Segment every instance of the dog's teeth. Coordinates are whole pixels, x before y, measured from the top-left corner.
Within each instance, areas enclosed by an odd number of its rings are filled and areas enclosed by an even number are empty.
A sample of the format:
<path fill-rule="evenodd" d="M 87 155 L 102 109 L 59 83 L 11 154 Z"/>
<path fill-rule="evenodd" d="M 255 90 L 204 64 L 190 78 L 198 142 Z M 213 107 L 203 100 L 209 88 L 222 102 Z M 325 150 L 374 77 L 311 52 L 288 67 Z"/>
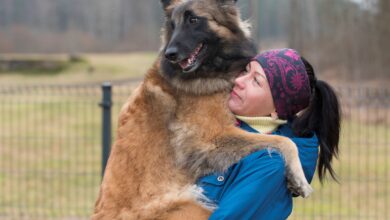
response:
<path fill-rule="evenodd" d="M 185 69 L 194 64 L 194 62 L 195 62 L 198 55 L 203 46 L 203 44 L 200 44 L 187 59 L 180 62 L 180 67 L 181 65 L 182 69 Z"/>

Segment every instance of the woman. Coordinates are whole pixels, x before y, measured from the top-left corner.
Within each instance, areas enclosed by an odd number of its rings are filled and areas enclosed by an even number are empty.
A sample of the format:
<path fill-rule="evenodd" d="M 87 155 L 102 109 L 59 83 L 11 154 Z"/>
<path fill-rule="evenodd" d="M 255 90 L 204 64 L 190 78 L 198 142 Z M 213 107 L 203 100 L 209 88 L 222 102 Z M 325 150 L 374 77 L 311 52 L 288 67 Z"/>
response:
<path fill-rule="evenodd" d="M 334 91 L 327 83 L 316 79 L 312 66 L 293 49 L 281 49 L 264 52 L 255 57 L 247 66 L 245 71 L 235 80 L 235 84 L 228 101 L 228 107 L 236 115 L 238 126 L 247 131 L 280 135 L 288 137 L 298 145 L 299 155 L 306 177 L 310 183 L 313 177 L 318 158 L 318 173 L 321 183 L 328 171 L 335 180 L 335 175 L 331 164 L 333 157 L 337 156 L 340 130 L 340 117 L 339 104 Z M 197 184 L 204 189 L 204 194 L 218 207 L 209 219 L 265 219 L 269 220 L 286 219 L 292 212 L 292 195 L 288 189 L 285 173 L 285 166 L 282 156 L 275 150 L 266 149 L 250 154 L 231 167 L 224 173 L 218 173 L 200 178 Z"/>

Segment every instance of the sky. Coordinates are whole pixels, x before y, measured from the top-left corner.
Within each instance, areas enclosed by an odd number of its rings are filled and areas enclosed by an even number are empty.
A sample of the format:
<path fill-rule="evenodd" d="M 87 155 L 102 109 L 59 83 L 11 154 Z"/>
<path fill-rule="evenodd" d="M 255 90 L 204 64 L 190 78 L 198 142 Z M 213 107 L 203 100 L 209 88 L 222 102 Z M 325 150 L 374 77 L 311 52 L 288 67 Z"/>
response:
<path fill-rule="evenodd" d="M 355 3 L 359 5 L 361 9 L 368 10 L 374 12 L 374 13 L 378 11 L 377 9 L 378 5 L 378 0 L 348 0 Z"/>

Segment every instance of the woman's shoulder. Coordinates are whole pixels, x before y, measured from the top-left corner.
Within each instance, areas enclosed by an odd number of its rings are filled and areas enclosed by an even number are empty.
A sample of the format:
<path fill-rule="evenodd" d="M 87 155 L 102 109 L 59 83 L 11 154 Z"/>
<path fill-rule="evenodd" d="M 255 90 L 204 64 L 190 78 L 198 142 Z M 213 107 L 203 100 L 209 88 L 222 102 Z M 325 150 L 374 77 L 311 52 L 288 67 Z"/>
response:
<path fill-rule="evenodd" d="M 278 128 L 278 130 L 273 134 L 281 135 L 285 136 L 289 138 L 297 145 L 298 149 L 299 156 L 306 178 L 310 183 L 313 178 L 316 167 L 316 164 L 318 159 L 319 147 L 319 141 L 314 131 L 303 137 L 295 135 L 291 127 L 291 124 L 286 124 Z"/>
<path fill-rule="evenodd" d="M 318 148 L 319 142 L 318 138 L 315 132 L 314 131 L 310 132 L 305 136 L 298 136 L 294 133 L 290 123 L 286 123 L 286 124 L 279 126 L 278 129 L 272 134 L 284 136 L 290 138 L 294 143 L 298 145 L 298 147 L 314 148 Z"/>

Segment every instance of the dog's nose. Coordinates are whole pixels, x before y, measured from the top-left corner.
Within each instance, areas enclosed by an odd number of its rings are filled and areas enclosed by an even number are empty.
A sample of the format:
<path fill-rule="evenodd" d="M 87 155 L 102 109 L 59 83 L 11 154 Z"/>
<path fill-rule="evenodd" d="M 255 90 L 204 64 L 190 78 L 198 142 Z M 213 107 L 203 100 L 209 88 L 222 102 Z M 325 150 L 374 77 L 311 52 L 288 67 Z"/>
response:
<path fill-rule="evenodd" d="M 167 48 L 165 52 L 165 56 L 168 60 L 173 61 L 177 61 L 178 55 L 178 51 L 177 47 L 171 47 Z"/>

